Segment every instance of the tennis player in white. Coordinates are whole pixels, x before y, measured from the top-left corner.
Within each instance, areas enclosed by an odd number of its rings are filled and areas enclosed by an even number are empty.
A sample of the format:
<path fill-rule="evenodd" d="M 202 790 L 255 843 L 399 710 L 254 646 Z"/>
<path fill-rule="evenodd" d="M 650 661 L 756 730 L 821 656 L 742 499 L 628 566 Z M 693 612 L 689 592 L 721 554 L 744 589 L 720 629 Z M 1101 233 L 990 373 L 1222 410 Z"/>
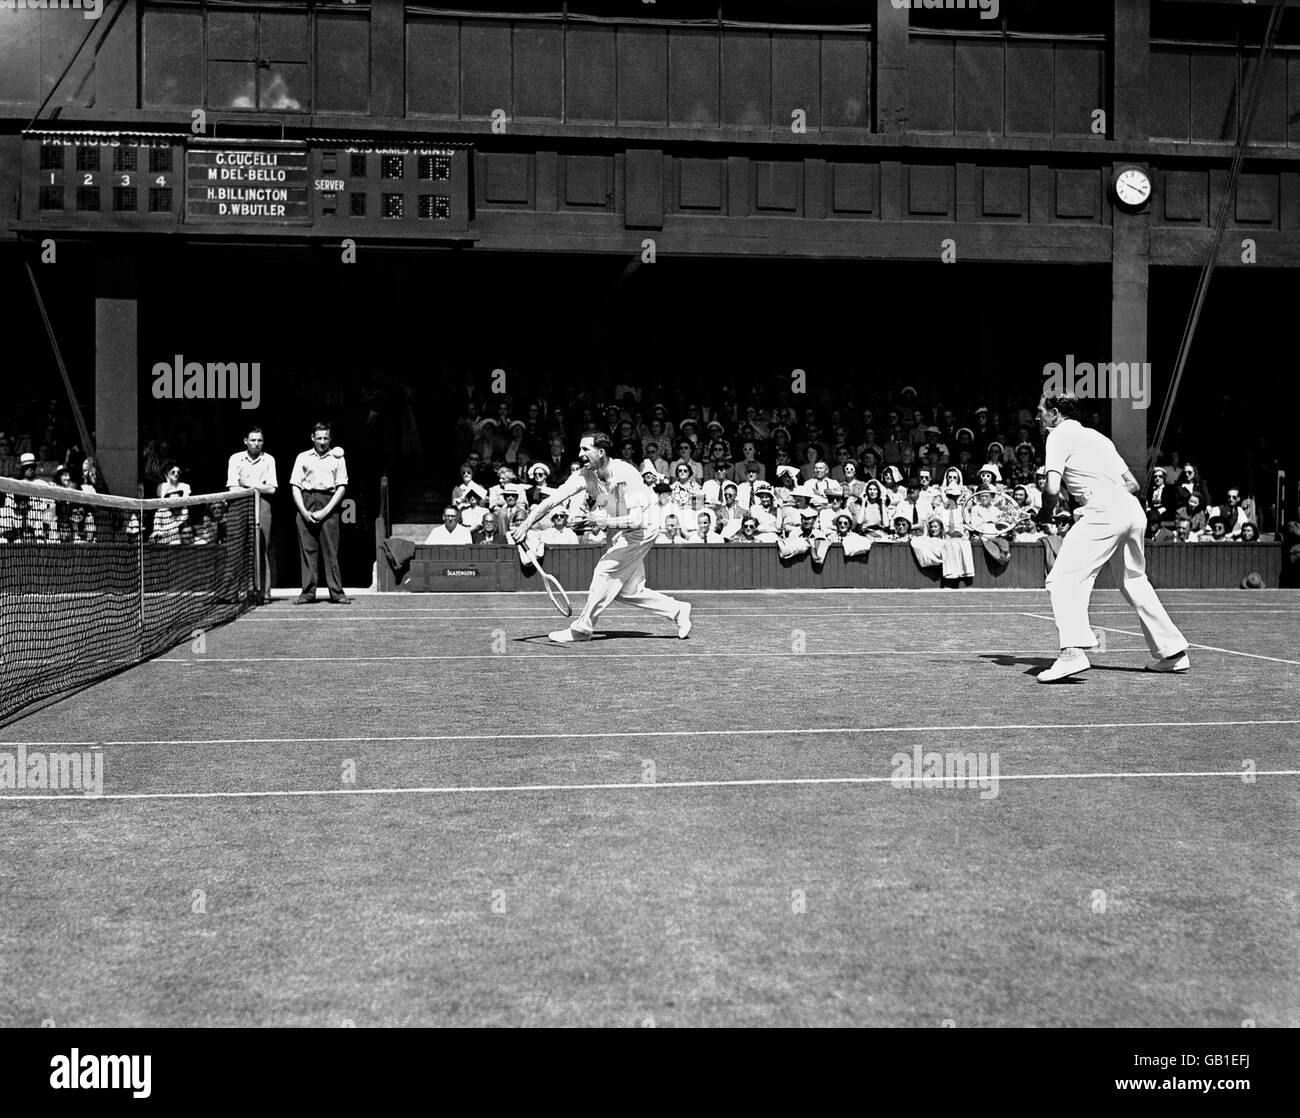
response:
<path fill-rule="evenodd" d="M 1103 565 L 1110 561 L 1114 580 L 1124 598 L 1136 611 L 1153 660 L 1146 665 L 1149 671 L 1186 672 L 1189 668 L 1187 640 L 1168 616 L 1146 575 L 1143 545 L 1147 518 L 1135 495 L 1141 488 L 1110 439 L 1078 422 L 1079 400 L 1072 395 L 1043 395 L 1038 406 L 1038 420 L 1048 430 L 1045 452 L 1046 483 L 1043 490 L 1043 516 L 1050 517 L 1062 486 L 1083 506 L 1064 539 L 1046 582 L 1059 635 L 1061 654 L 1054 664 L 1036 677 L 1040 683 L 1051 683 L 1080 673 L 1092 667 L 1084 649 L 1096 647 L 1097 640 L 1088 620 L 1088 605 L 1095 579 Z"/>
<path fill-rule="evenodd" d="M 549 633 L 549 639 L 559 644 L 590 640 L 597 618 L 616 599 L 648 610 L 676 623 L 678 638 L 687 639 L 692 627 L 691 606 L 645 586 L 644 561 L 658 534 L 657 501 L 635 466 L 610 457 L 612 442 L 608 435 L 600 433 L 582 438 L 578 457 L 582 467 L 528 514 L 527 518 L 510 533 L 515 544 L 523 543 L 535 522 L 544 520 L 552 509 L 585 491 L 588 499 L 585 521 L 612 534 L 610 546 L 596 566 L 585 607 L 568 628 Z"/>

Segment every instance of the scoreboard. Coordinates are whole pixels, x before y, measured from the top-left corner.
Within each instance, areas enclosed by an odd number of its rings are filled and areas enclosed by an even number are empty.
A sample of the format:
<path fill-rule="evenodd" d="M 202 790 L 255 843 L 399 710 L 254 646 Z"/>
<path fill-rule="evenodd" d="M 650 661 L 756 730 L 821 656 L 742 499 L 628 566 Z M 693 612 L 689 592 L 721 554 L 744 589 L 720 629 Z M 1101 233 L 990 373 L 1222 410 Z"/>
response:
<path fill-rule="evenodd" d="M 179 133 L 110 131 L 30 130 L 24 133 L 19 225 L 24 230 L 63 229 L 175 232 L 207 236 L 224 233 L 404 238 L 462 243 L 476 239 L 469 231 L 469 146 L 456 143 L 315 137 L 299 140 L 251 140 L 211 139 Z"/>

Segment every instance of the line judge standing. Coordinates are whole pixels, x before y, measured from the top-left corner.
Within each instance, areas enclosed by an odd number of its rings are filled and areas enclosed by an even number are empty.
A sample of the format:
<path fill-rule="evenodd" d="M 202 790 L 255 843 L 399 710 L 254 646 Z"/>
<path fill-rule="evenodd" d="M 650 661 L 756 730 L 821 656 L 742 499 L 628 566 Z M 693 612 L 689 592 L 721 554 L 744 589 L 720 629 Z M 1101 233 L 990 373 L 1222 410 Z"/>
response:
<path fill-rule="evenodd" d="M 227 489 L 255 488 L 259 493 L 260 515 L 262 594 L 262 604 L 271 604 L 276 565 L 272 543 L 272 509 L 270 498 L 277 492 L 278 484 L 275 461 L 272 455 L 264 452 L 264 436 L 261 427 L 251 427 L 244 441 L 245 451 L 232 454 L 228 462 Z"/>
<path fill-rule="evenodd" d="M 331 603 L 350 604 L 352 600 L 344 594 L 338 559 L 339 535 L 339 510 L 348 481 L 343 449 L 331 447 L 331 432 L 328 423 L 317 422 L 312 431 L 312 448 L 299 454 L 295 460 L 290 483 L 298 515 L 296 522 L 301 555 L 302 593 L 294 600 L 294 604 L 306 604 L 316 601 L 318 558 L 323 552 L 325 573 Z"/>

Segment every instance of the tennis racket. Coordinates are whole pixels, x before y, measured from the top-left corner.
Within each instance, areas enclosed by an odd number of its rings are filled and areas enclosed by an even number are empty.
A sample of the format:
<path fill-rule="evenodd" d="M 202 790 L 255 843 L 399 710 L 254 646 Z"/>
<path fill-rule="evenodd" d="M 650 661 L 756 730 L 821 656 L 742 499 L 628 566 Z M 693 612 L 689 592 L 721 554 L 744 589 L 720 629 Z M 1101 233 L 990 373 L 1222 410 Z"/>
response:
<path fill-rule="evenodd" d="M 518 546 L 521 562 L 526 566 L 532 565 L 542 579 L 544 588 L 551 602 L 560 613 L 567 617 L 572 615 L 572 609 L 568 596 L 557 578 L 542 568 L 536 555 L 527 544 L 521 542 Z"/>
<path fill-rule="evenodd" d="M 994 492 L 987 504 L 980 504 L 978 491 L 967 496 L 962 502 L 961 507 L 963 523 L 967 530 L 982 537 L 1008 536 L 1027 525 L 1032 526 L 1034 513 L 1031 508 L 1020 506 L 1009 492 Z"/>

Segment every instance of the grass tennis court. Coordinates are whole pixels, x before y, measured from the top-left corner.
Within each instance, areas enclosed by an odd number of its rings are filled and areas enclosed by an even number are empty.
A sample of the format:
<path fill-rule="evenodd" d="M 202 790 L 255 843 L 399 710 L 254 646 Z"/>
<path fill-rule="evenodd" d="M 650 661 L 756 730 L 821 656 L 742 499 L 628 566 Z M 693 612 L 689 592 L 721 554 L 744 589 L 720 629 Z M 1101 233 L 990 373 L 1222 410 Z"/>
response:
<path fill-rule="evenodd" d="M 0 792 L 0 950 L 7 962 L 0 1025 L 541 1025 L 1220 1026 L 1300 1024 L 1297 841 L 1300 836 L 1300 594 L 1282 591 L 1162 591 L 1171 614 L 1195 644 L 1189 677 L 1147 676 L 1135 618 L 1113 591 L 1094 596 L 1093 625 L 1106 628 L 1107 650 L 1083 678 L 1046 688 L 1031 677 L 1054 659 L 1055 634 L 1044 592 L 696 593 L 693 637 L 615 604 L 593 643 L 557 648 L 544 635 L 561 621 L 541 595 L 361 595 L 352 607 L 264 607 L 136 668 L 0 731 L 0 752 L 103 751 L 104 795 Z M 894 787 L 894 756 L 916 750 L 997 756 L 997 787 Z"/>

